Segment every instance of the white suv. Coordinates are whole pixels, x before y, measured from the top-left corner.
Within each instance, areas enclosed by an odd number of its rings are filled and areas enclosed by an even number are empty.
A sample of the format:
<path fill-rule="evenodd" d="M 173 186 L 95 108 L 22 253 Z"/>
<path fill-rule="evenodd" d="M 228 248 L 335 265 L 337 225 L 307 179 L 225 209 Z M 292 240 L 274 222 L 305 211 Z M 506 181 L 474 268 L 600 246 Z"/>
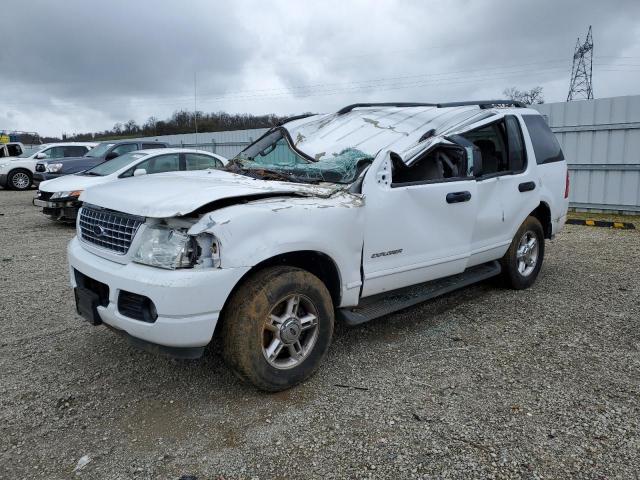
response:
<path fill-rule="evenodd" d="M 16 190 L 27 190 L 32 186 L 35 167 L 38 160 L 70 157 L 83 155 L 93 148 L 98 143 L 90 142 L 64 142 L 66 143 L 45 144 L 23 151 L 21 154 L 15 157 L 0 159 L 0 186 Z"/>
<path fill-rule="evenodd" d="M 567 166 L 558 143 L 539 112 L 511 102 L 491 101 L 442 104 L 355 104 L 334 113 L 295 118 L 267 132 L 220 171 L 180 172 L 133 178 L 87 189 L 80 198 L 84 203 L 77 221 L 78 234 L 67 247 L 78 312 L 94 324 L 105 324 L 126 335 L 137 346 L 189 359 L 200 356 L 216 331 L 221 334 L 225 359 L 236 374 L 264 390 L 283 390 L 311 376 L 327 353 L 336 317 L 353 326 L 481 280 L 500 275 L 506 285 L 520 290 L 533 284 L 543 263 L 545 243 L 564 225 L 568 204 Z"/>

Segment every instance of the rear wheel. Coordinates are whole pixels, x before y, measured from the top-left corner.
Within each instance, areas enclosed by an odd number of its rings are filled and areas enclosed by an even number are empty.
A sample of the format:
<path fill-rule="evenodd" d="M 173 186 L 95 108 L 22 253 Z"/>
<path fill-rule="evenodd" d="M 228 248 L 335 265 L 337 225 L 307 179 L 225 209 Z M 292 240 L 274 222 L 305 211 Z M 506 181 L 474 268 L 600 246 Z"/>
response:
<path fill-rule="evenodd" d="M 226 308 L 223 321 L 223 354 L 228 364 L 239 377 L 252 383 L 262 390 L 273 391 L 284 390 L 307 379 L 315 372 L 326 355 L 333 334 L 334 314 L 331 297 L 323 282 L 307 271 L 291 267 L 271 267 L 257 273 L 237 289 Z"/>
<path fill-rule="evenodd" d="M 27 190 L 32 184 L 32 176 L 30 172 L 26 170 L 15 170 L 10 172 L 7 178 L 8 184 L 12 189 L 17 190 Z"/>
<path fill-rule="evenodd" d="M 516 289 L 524 289 L 530 287 L 535 281 L 543 263 L 545 246 L 543 229 L 541 223 L 537 218 L 529 216 L 518 230 L 508 250 L 500 262 L 502 267 L 502 277 L 507 286 Z"/>

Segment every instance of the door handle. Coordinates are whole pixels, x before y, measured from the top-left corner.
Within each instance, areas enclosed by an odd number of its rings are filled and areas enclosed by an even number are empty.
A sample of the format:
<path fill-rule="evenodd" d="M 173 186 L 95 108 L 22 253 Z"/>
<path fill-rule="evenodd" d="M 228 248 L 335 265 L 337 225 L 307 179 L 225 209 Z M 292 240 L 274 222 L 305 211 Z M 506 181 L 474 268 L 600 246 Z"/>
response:
<path fill-rule="evenodd" d="M 449 193 L 446 195 L 446 199 L 447 203 L 457 203 L 469 201 L 471 198 L 471 193 L 468 191 L 463 191 L 461 192 L 453 192 Z"/>
<path fill-rule="evenodd" d="M 535 182 L 531 181 L 527 182 L 524 182 L 519 184 L 518 189 L 520 192 L 525 192 L 534 190 L 536 186 Z"/>

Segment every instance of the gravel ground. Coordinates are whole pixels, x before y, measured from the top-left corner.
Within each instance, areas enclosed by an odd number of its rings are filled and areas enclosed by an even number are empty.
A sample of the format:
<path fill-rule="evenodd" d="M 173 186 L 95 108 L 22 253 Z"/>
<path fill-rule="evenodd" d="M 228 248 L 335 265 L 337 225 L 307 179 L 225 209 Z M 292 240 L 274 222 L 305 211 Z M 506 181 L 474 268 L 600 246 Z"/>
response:
<path fill-rule="evenodd" d="M 237 382 L 214 351 L 199 361 L 175 361 L 132 350 L 124 340 L 102 327 L 94 328 L 76 317 L 67 278 L 64 247 L 75 231 L 52 223 L 29 204 L 34 192 L 19 193 L 0 190 L 0 323 L 0 478 L 178 478 L 187 475 L 204 478 L 638 478 L 640 467 L 640 232 L 569 226 L 549 247 L 541 275 L 532 289 L 519 292 L 500 289 L 488 282 L 356 328 L 338 328 L 328 359 L 315 377 L 297 388 L 278 394 L 264 394 Z M 74 474 L 78 461 L 86 455 L 90 462 Z"/>

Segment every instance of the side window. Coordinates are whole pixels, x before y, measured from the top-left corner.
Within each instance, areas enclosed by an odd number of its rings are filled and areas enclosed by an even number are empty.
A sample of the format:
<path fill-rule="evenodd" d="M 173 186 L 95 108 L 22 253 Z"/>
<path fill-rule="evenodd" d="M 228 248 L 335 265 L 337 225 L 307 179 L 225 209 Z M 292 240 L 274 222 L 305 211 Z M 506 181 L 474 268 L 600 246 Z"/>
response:
<path fill-rule="evenodd" d="M 68 146 L 64 147 L 64 157 L 75 157 L 82 156 L 87 152 L 87 148 L 83 146 Z"/>
<path fill-rule="evenodd" d="M 222 162 L 214 157 L 206 155 L 200 154 L 188 153 L 185 154 L 186 166 L 186 170 L 199 170 L 211 168 L 220 168 L 223 166 Z"/>
<path fill-rule="evenodd" d="M 540 115 L 521 115 L 524 121 L 530 136 L 532 142 L 537 164 L 541 164 L 564 160 L 564 156 L 557 139 L 547 124 L 544 118 Z"/>
<path fill-rule="evenodd" d="M 11 145 L 7 145 L 8 153 L 9 151 L 9 156 L 17 156 L 21 154 L 22 154 L 22 149 L 20 145 L 14 144 L 9 144 Z"/>
<path fill-rule="evenodd" d="M 159 143 L 143 143 L 141 149 L 152 149 L 161 148 L 165 148 L 167 147 L 163 144 Z"/>
<path fill-rule="evenodd" d="M 505 118 L 505 123 L 507 135 L 508 147 L 508 168 L 511 172 L 515 173 L 524 171 L 526 166 L 526 152 L 522 133 L 518 119 L 512 115 L 507 115 Z"/>
<path fill-rule="evenodd" d="M 133 143 L 129 144 L 123 144 L 116 147 L 112 150 L 114 152 L 119 156 L 126 153 L 136 150 L 137 150 L 137 144 Z"/>
<path fill-rule="evenodd" d="M 467 178 L 466 153 L 464 149 L 457 147 L 440 147 L 426 154 L 421 158 L 418 159 L 408 168 L 399 158 L 393 159 L 392 178 L 392 187 L 438 182 Z"/>
<path fill-rule="evenodd" d="M 51 159 L 64 158 L 64 151 L 65 147 L 61 147 L 57 146 L 59 147 L 52 147 L 42 152 L 46 155 L 46 158 Z"/>
<path fill-rule="evenodd" d="M 179 170 L 179 154 L 175 153 L 176 154 L 170 154 L 158 156 L 142 162 L 136 166 L 133 170 L 138 169 L 146 169 L 147 174 L 151 174 L 175 171 Z"/>
<path fill-rule="evenodd" d="M 461 135 L 474 144 L 480 149 L 482 157 L 482 171 L 483 175 L 489 175 L 508 170 L 508 158 L 506 146 L 506 135 L 504 122 L 500 121 L 463 134 Z"/>

